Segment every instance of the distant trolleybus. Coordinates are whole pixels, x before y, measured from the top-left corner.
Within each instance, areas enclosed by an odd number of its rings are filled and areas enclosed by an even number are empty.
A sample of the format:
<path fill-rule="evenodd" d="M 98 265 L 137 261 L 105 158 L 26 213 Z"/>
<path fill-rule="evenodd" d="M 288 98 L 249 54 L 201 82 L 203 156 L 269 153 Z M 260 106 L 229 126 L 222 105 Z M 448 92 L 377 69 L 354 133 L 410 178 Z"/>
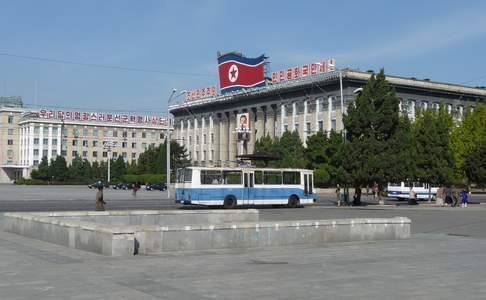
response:
<path fill-rule="evenodd" d="M 388 183 L 387 193 L 388 197 L 394 197 L 398 199 L 408 199 L 410 194 L 410 187 L 416 194 L 418 199 L 428 199 L 429 195 L 429 186 L 430 188 L 431 197 L 436 197 L 437 193 L 438 187 L 430 186 L 429 184 L 418 182 L 410 182 L 412 183 L 404 182 L 398 183 Z"/>
<path fill-rule="evenodd" d="M 316 199 L 313 186 L 313 171 L 304 169 L 278 169 L 256 168 L 227 168 L 205 167 L 189 167 L 177 170 L 176 193 L 176 203 L 213 206 L 222 206 L 226 208 L 234 208 L 241 205 L 287 205 L 291 207 L 314 203 Z"/>

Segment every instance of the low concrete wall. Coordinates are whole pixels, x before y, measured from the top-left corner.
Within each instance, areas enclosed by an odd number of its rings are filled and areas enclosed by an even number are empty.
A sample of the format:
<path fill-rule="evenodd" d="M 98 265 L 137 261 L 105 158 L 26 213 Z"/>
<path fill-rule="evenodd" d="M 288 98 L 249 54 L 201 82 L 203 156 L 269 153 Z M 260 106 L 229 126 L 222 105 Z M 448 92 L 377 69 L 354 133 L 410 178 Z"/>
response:
<path fill-rule="evenodd" d="M 351 219 L 299 221 L 258 222 L 258 211 L 254 210 L 205 210 L 203 211 L 162 211 L 159 216 L 154 211 L 108 212 L 21 213 L 5 213 L 3 225 L 5 231 L 77 249 L 113 256 L 130 256 L 136 254 L 144 254 L 161 253 L 166 251 L 197 250 L 232 248 L 241 248 L 303 244 L 322 244 L 332 242 L 342 242 L 410 238 L 410 219 L 398 217 L 387 219 Z M 80 221 L 84 218 L 98 218 L 115 223 L 126 221 L 138 225 L 119 225 Z M 162 226 L 158 225 L 158 216 L 163 220 L 163 215 L 181 219 L 171 219 L 170 223 L 178 223 L 178 225 L 166 224 Z M 257 220 L 248 222 L 238 221 L 245 218 Z M 109 219 L 115 217 L 123 217 L 120 219 Z"/>
<path fill-rule="evenodd" d="M 232 222 L 258 222 L 259 218 L 258 210 L 254 209 L 239 209 L 237 210 L 149 210 L 99 211 L 81 211 L 59 212 L 44 212 L 28 213 L 29 215 L 41 217 L 50 217 L 66 221 L 72 221 L 91 222 L 109 225 L 147 225 L 170 226 L 204 224 L 218 224 Z"/>
<path fill-rule="evenodd" d="M 378 240 L 405 239 L 410 238 L 410 219 L 401 217 L 386 219 L 377 218 L 373 219 L 346 219 L 303 221 L 291 221 L 248 223 L 168 227 L 152 227 L 135 233 L 135 239 L 140 243 L 139 253 L 144 254 L 161 253 L 166 251 L 197 250 L 232 248 L 241 248 L 279 246 L 302 244 L 322 244 L 334 242 L 344 242 Z"/>

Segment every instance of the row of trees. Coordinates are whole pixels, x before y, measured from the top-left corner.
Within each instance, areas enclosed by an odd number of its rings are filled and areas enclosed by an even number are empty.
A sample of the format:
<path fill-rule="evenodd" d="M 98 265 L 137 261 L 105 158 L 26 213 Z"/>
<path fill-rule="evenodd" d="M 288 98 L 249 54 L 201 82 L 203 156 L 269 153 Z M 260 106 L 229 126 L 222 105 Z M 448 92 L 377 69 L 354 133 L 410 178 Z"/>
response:
<path fill-rule="evenodd" d="M 296 132 L 285 132 L 280 139 L 272 140 L 268 137 L 261 138 L 255 145 L 255 153 L 279 155 L 282 159 L 268 164 L 269 166 L 310 168 L 315 170 L 315 183 L 321 186 L 332 186 L 338 183 L 350 185 L 356 188 L 378 184 L 382 189 L 388 182 L 419 181 L 437 185 L 465 185 L 473 183 L 486 186 L 486 106 L 479 104 L 473 112 L 466 111 L 462 122 L 456 122 L 443 106 L 437 111 L 430 110 L 418 111 L 415 121 L 411 122 L 406 115 L 399 112 L 399 100 L 394 90 L 385 79 L 384 70 L 378 74 L 372 76 L 355 102 L 350 104 L 344 119 L 345 135 L 333 131 L 329 133 L 319 132 L 309 137 L 304 148 Z"/>
<path fill-rule="evenodd" d="M 66 159 L 62 156 L 57 156 L 49 162 L 46 157 L 43 158 L 37 168 L 32 171 L 31 177 L 36 180 L 60 182 L 86 183 L 98 180 L 107 181 L 108 169 L 108 162 L 104 161 L 91 163 L 87 160 L 77 156 L 72 161 L 70 165 L 67 164 Z M 117 182 L 122 181 L 125 175 L 161 174 L 166 175 L 166 142 L 158 146 L 150 148 L 140 155 L 137 161 L 131 163 L 127 162 L 120 156 L 110 161 L 110 173 L 112 182 Z M 182 167 L 189 164 L 185 148 L 174 141 L 171 141 L 171 168 L 174 169 Z"/>

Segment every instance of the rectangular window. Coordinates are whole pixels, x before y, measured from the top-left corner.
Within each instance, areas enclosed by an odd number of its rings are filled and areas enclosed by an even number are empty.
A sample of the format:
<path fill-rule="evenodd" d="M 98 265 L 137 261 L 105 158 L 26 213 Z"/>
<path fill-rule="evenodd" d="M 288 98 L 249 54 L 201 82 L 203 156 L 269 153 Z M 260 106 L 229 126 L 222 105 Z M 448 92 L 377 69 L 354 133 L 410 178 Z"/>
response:
<path fill-rule="evenodd" d="M 79 135 L 79 130 L 77 128 L 73 128 L 72 131 L 74 137 L 78 137 Z"/>
<path fill-rule="evenodd" d="M 192 169 L 181 169 L 177 171 L 177 182 L 180 183 L 191 183 L 192 181 Z"/>
<path fill-rule="evenodd" d="M 211 144 L 215 143 L 214 142 L 214 135 L 215 134 L 211 133 Z"/>
<path fill-rule="evenodd" d="M 8 124 L 14 124 L 14 116 L 8 116 Z"/>
<path fill-rule="evenodd" d="M 87 151 L 82 151 L 82 157 L 85 157 L 83 158 L 87 157 Z"/>
<path fill-rule="evenodd" d="M 107 130 L 103 130 L 103 135 L 104 137 L 108 137 L 109 135 L 109 131 Z"/>
<path fill-rule="evenodd" d="M 136 148 L 136 142 L 132 142 L 131 144 L 131 148 L 134 149 Z"/>
<path fill-rule="evenodd" d="M 297 131 L 298 133 L 299 129 L 299 124 L 294 124 L 294 131 Z"/>
<path fill-rule="evenodd" d="M 84 148 L 85 147 L 88 147 L 88 140 L 83 140 L 82 144 Z"/>
<path fill-rule="evenodd" d="M 67 150 L 61 150 L 61 155 L 63 156 L 67 156 Z"/>
<path fill-rule="evenodd" d="M 292 184 L 296 185 L 300 184 L 300 172 L 288 172 L 284 171 L 283 174 L 283 184 Z"/>
<path fill-rule="evenodd" d="M 72 156 L 75 157 L 78 155 L 77 151 L 75 150 L 72 151 Z"/>
<path fill-rule="evenodd" d="M 132 153 L 131 155 L 132 159 L 136 159 L 136 153 Z"/>
<path fill-rule="evenodd" d="M 57 150 L 52 150 L 51 155 L 53 156 L 57 156 Z"/>
<path fill-rule="evenodd" d="M 108 152 L 104 151 L 102 154 L 103 158 L 107 158 L 108 156 Z"/>
<path fill-rule="evenodd" d="M 117 152 L 113 152 L 112 154 L 113 158 L 117 158 L 118 157 L 118 153 Z"/>
<path fill-rule="evenodd" d="M 39 126 L 35 126 L 34 129 L 34 134 L 39 134 L 40 129 Z"/>
<path fill-rule="evenodd" d="M 34 149 L 33 151 L 33 155 L 36 156 L 40 155 L 39 154 L 39 149 Z"/>
<path fill-rule="evenodd" d="M 48 145 L 48 138 L 43 138 L 43 145 Z"/>
<path fill-rule="evenodd" d="M 83 130 L 83 136 L 88 136 L 89 134 L 88 130 L 89 129 L 85 128 Z"/>
<path fill-rule="evenodd" d="M 308 122 L 306 124 L 306 132 L 309 133 L 311 132 L 311 124 L 312 123 Z"/>
<path fill-rule="evenodd" d="M 94 147 L 98 147 L 99 143 L 99 142 L 95 140 L 96 141 L 92 141 L 92 146 Z"/>
<path fill-rule="evenodd" d="M 206 158 L 207 154 L 206 150 L 204 150 L 203 153 L 203 161 L 206 161 L 207 160 L 207 156 Z"/>
<path fill-rule="evenodd" d="M 8 145 L 13 145 L 14 143 L 13 144 L 13 139 L 8 139 Z"/>
<path fill-rule="evenodd" d="M 264 174 L 264 184 L 268 184 L 281 185 L 282 183 L 282 172 L 278 171 L 265 171 Z"/>
<path fill-rule="evenodd" d="M 146 150 L 147 146 L 147 144 L 146 143 L 142 143 L 142 149 L 145 150 Z"/>
<path fill-rule="evenodd" d="M 242 171 L 223 171 L 223 183 L 226 184 L 242 184 Z"/>
<path fill-rule="evenodd" d="M 122 142 L 122 148 L 127 148 L 127 144 L 129 143 L 126 142 Z"/>
<path fill-rule="evenodd" d="M 48 155 L 48 150 L 43 150 L 42 155 L 42 157 L 47 157 Z"/>
<path fill-rule="evenodd" d="M 7 152 L 7 155 L 9 159 L 13 158 L 14 153 L 12 149 L 11 151 L 10 148 Z"/>
<path fill-rule="evenodd" d="M 203 137 L 203 144 L 206 144 L 206 134 L 204 134 Z"/>
<path fill-rule="evenodd" d="M 322 121 L 318 121 L 318 129 L 319 131 L 323 131 L 324 130 L 323 121 L 321 120 Z"/>
<path fill-rule="evenodd" d="M 34 160 L 33 162 L 34 166 L 37 166 L 39 164 L 39 160 Z"/>
<path fill-rule="evenodd" d="M 223 176 L 221 171 L 215 170 L 201 170 L 200 173 L 201 179 L 201 184 L 213 184 L 217 185 L 218 184 L 222 184 L 223 180 Z"/>
<path fill-rule="evenodd" d="M 72 140 L 72 146 L 77 146 L 78 144 L 78 140 Z"/>
<path fill-rule="evenodd" d="M 52 129 L 52 133 L 53 135 L 57 135 L 58 129 L 57 127 L 53 127 Z"/>
<path fill-rule="evenodd" d="M 255 184 L 263 184 L 263 171 L 255 171 L 254 174 L 254 178 Z"/>
<path fill-rule="evenodd" d="M 286 123 L 284 126 L 284 130 L 285 132 L 288 131 L 288 126 Z"/>
<path fill-rule="evenodd" d="M 331 121 L 331 129 L 336 130 L 336 121 L 337 120 L 333 119 Z"/>
<path fill-rule="evenodd" d="M 13 135 L 14 131 L 14 129 L 10 128 L 8 130 L 8 135 Z"/>
<path fill-rule="evenodd" d="M 131 134 L 132 138 L 136 138 L 136 133 L 134 130 Z"/>
<path fill-rule="evenodd" d="M 93 129 L 93 136 L 95 137 L 99 136 L 98 135 L 99 130 L 97 129 Z"/>
<path fill-rule="evenodd" d="M 122 152 L 122 156 L 125 160 L 127 157 L 127 152 Z"/>
<path fill-rule="evenodd" d="M 146 138 L 146 132 L 142 132 L 142 138 Z"/>
<path fill-rule="evenodd" d="M 189 141 L 188 139 L 189 145 L 192 145 L 192 136 L 189 136 Z"/>
<path fill-rule="evenodd" d="M 33 145 L 38 145 L 39 143 L 39 138 L 34 138 L 33 143 L 35 144 Z"/>
<path fill-rule="evenodd" d="M 159 136 L 160 139 L 164 139 L 165 137 L 164 138 L 164 133 L 160 133 Z"/>
<path fill-rule="evenodd" d="M 58 141 L 57 139 L 56 139 L 52 139 L 52 145 L 56 145 L 57 147 Z"/>
<path fill-rule="evenodd" d="M 128 137 L 128 133 L 125 131 L 123 131 L 122 136 L 122 137 L 127 138 Z"/>
<path fill-rule="evenodd" d="M 93 151 L 92 154 L 92 155 L 94 158 L 98 157 L 98 152 L 97 151 Z"/>
<path fill-rule="evenodd" d="M 118 137 L 118 133 L 115 129 L 113 132 L 113 136 L 112 134 L 113 137 Z"/>

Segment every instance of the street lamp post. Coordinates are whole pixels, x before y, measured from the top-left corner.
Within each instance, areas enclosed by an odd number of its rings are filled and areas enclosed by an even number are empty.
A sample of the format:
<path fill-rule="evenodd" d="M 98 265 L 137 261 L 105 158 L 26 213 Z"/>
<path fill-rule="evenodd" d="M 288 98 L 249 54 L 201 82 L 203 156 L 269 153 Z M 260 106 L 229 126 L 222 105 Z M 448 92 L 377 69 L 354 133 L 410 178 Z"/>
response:
<path fill-rule="evenodd" d="M 168 121 L 166 125 L 167 126 L 166 133 L 166 176 L 167 194 L 167 198 L 170 199 L 170 176 L 171 172 L 170 159 L 170 148 L 171 136 L 170 128 L 171 124 L 170 119 L 169 105 L 172 100 L 186 93 L 186 90 L 182 90 L 175 98 L 174 96 L 177 91 L 178 90 L 174 88 L 171 93 L 167 103 L 167 111 Z"/>

